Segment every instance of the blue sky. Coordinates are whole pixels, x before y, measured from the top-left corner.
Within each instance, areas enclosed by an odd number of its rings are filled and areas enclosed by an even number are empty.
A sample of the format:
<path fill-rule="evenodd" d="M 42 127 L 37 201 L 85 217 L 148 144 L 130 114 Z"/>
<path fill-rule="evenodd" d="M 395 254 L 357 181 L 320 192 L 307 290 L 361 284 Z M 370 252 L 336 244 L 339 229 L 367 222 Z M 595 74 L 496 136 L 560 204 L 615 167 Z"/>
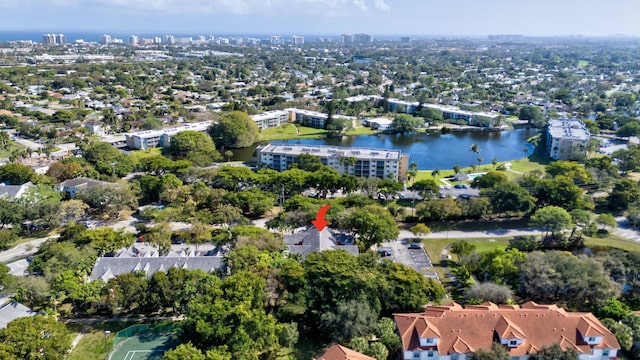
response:
<path fill-rule="evenodd" d="M 640 35 L 640 0 L 456 0 L 452 1 L 432 0 L 0 0 L 0 30 L 79 31 L 122 33 L 175 33 L 214 34 L 218 33 L 271 34 L 333 34 L 365 32 L 375 34 L 475 35 L 516 33 L 528 35 L 566 35 L 575 34 L 605 36 L 613 34 Z"/>

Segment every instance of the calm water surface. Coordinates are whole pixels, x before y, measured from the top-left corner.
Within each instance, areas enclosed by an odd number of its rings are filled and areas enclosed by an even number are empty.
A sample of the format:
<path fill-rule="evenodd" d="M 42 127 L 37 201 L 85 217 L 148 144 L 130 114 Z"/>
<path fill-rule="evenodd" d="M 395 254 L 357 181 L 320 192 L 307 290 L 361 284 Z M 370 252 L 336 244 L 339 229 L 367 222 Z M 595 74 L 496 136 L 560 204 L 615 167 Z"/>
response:
<path fill-rule="evenodd" d="M 270 143 L 289 144 L 320 145 L 332 145 L 350 147 L 357 147 L 391 149 L 398 149 L 410 155 L 410 162 L 418 163 L 418 169 L 449 169 L 457 164 L 463 167 L 468 166 L 473 162 L 475 154 L 470 150 L 471 144 L 477 144 L 480 148 L 480 152 L 477 156 L 483 159 L 482 164 L 490 164 L 494 156 L 500 161 L 516 160 L 525 157 L 524 149 L 527 149 L 527 155 L 532 154 L 534 147 L 525 141 L 536 134 L 536 129 L 519 129 L 510 131 L 494 132 L 462 132 L 446 134 L 435 132 L 428 134 L 389 134 L 354 136 L 347 136 L 339 138 L 293 140 L 283 141 L 274 141 Z M 236 160 L 249 160 L 254 159 L 256 145 L 251 148 L 234 150 Z"/>

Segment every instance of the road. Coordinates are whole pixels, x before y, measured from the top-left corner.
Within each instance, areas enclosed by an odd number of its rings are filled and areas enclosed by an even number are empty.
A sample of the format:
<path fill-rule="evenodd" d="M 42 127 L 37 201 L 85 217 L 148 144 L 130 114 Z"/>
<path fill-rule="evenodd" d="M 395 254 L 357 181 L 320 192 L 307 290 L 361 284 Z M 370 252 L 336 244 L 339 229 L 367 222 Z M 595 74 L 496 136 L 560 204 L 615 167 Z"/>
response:
<path fill-rule="evenodd" d="M 1 252 L 0 253 L 0 263 L 8 264 L 9 263 L 36 253 L 40 245 L 47 240 L 53 238 L 60 237 L 58 235 L 32 240 L 21 244 L 11 249 Z"/>

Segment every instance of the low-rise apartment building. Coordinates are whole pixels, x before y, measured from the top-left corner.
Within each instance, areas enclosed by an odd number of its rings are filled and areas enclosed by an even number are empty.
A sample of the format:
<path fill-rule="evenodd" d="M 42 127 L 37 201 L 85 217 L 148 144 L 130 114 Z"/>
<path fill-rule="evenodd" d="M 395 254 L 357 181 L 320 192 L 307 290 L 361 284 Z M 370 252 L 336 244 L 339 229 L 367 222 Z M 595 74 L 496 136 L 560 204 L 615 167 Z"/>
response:
<path fill-rule="evenodd" d="M 590 138 L 590 133 L 582 121 L 578 119 L 551 119 L 548 124 L 547 131 L 547 136 L 546 147 L 547 153 L 552 160 L 575 160 L 584 157 L 586 153 L 586 149 Z"/>
<path fill-rule="evenodd" d="M 256 148 L 259 163 L 278 171 L 283 171 L 289 168 L 300 154 L 306 153 L 319 157 L 322 163 L 337 171 L 341 174 L 351 174 L 359 177 L 389 179 L 397 181 L 406 180 L 409 163 L 409 155 L 396 150 L 361 148 L 353 148 L 333 146 L 281 144 L 270 144 Z"/>
<path fill-rule="evenodd" d="M 401 338 L 403 359 L 408 360 L 469 360 L 478 349 L 490 350 L 494 342 L 498 342 L 508 351 L 511 360 L 524 360 L 544 347 L 549 347 L 557 343 L 564 351 L 570 349 L 576 351 L 580 360 L 605 360 L 616 359 L 620 346 L 615 336 L 591 313 L 568 312 L 555 305 L 540 305 L 533 302 L 528 302 L 522 305 L 498 305 L 489 302 L 479 305 L 468 305 L 464 308 L 457 303 L 441 306 L 427 306 L 424 313 L 414 314 L 395 314 L 394 318 Z"/>
<path fill-rule="evenodd" d="M 160 130 L 148 130 L 125 134 L 127 146 L 131 149 L 142 150 L 158 147 L 167 147 L 170 143 L 170 138 L 176 134 L 185 131 L 198 131 L 202 132 L 207 131 L 212 122 L 189 123 L 182 126 L 171 128 L 167 128 Z"/>
<path fill-rule="evenodd" d="M 259 129 L 259 130 L 263 130 L 267 128 L 273 128 L 278 127 L 289 122 L 290 116 L 290 112 L 283 110 L 274 110 L 250 116 L 254 122 L 255 122 Z"/>
<path fill-rule="evenodd" d="M 323 129 L 327 127 L 328 114 L 320 112 L 308 110 L 293 108 L 289 108 L 285 110 L 289 112 L 291 121 L 298 123 L 304 126 Z M 341 115 L 333 115 L 334 118 L 338 118 L 350 120 L 355 120 L 355 118 L 353 117 Z"/>

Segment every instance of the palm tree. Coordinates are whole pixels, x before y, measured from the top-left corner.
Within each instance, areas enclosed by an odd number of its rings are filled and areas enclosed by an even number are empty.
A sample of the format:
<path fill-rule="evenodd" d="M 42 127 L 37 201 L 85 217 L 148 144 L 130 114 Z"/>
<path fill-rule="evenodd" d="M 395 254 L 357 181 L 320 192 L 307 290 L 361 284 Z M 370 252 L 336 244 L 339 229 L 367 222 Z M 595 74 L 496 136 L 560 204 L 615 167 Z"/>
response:
<path fill-rule="evenodd" d="M 476 160 L 477 155 L 481 152 L 481 151 L 480 147 L 476 144 L 472 144 L 469 149 L 472 153 L 473 151 L 473 159 L 472 164 L 474 164 Z"/>
<path fill-rule="evenodd" d="M 440 175 L 440 170 L 438 169 L 434 169 L 431 174 L 432 177 L 434 178 L 439 175 Z"/>
<path fill-rule="evenodd" d="M 233 157 L 234 153 L 230 150 L 226 150 L 224 153 L 225 157 L 227 158 L 227 162 L 230 162 L 231 157 Z"/>
<path fill-rule="evenodd" d="M 0 147 L 4 150 L 6 150 L 6 148 L 10 139 L 10 138 L 7 132 L 5 131 L 0 131 Z"/>
<path fill-rule="evenodd" d="M 413 162 L 409 165 L 408 175 L 411 180 L 415 180 L 415 178 L 417 175 L 418 171 L 418 167 L 417 163 Z"/>

